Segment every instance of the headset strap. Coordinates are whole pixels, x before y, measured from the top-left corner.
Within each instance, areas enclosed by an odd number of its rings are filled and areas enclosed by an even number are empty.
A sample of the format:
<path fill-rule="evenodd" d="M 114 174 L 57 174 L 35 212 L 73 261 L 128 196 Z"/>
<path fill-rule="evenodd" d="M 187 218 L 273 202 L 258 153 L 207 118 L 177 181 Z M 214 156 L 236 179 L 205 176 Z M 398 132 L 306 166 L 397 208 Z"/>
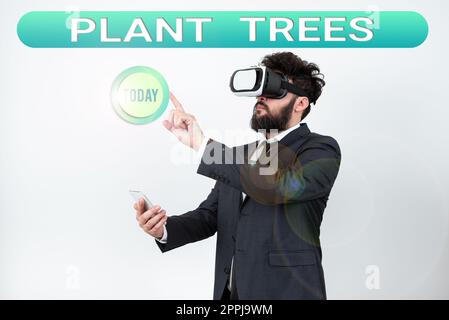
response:
<path fill-rule="evenodd" d="M 281 88 L 283 88 L 290 92 L 295 94 L 299 96 L 305 96 L 309 98 L 310 101 L 310 99 L 307 93 L 301 89 L 287 81 L 285 81 L 285 80 L 281 82 Z"/>

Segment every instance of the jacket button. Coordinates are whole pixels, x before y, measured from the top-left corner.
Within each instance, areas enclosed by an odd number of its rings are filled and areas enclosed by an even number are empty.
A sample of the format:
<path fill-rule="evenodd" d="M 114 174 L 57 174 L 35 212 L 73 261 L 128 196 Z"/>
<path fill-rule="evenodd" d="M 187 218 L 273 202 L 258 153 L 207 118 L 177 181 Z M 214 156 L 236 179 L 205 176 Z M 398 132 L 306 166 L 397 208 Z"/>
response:
<path fill-rule="evenodd" d="M 229 275 L 230 273 L 230 268 L 229 267 L 225 267 L 224 270 L 225 274 Z"/>

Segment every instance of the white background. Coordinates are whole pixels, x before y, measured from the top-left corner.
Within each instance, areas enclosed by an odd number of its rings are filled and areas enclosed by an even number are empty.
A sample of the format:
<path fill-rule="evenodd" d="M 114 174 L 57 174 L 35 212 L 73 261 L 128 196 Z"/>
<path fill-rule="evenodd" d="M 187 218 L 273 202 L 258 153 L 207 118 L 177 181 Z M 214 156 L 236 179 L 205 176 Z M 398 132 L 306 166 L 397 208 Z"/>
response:
<path fill-rule="evenodd" d="M 166 209 L 169 215 L 180 214 L 193 209 L 207 196 L 215 181 L 196 174 L 196 165 L 190 159 L 192 153 L 178 143 L 162 126 L 163 117 L 150 125 L 136 126 L 123 122 L 112 110 L 109 94 L 112 81 L 125 68 L 136 65 L 148 65 L 160 71 L 188 112 L 193 113 L 202 126 L 230 145 L 249 140 L 249 121 L 254 100 L 232 96 L 227 85 L 233 69 L 255 64 L 265 55 L 278 50 L 262 49 L 32 49 L 22 44 L 16 34 L 17 22 L 22 15 L 33 10 L 277 10 L 417 10 L 429 23 L 429 37 L 420 47 L 411 49 L 299 49 L 291 51 L 320 66 L 327 82 L 322 96 L 306 121 L 312 131 L 333 136 L 341 144 L 342 166 L 325 212 L 321 235 L 328 297 L 332 299 L 352 299 L 449 298 L 449 256 L 448 221 L 449 159 L 447 121 L 449 115 L 447 81 L 449 49 L 446 43 L 448 27 L 445 14 L 449 9 L 448 1 L 337 1 L 256 1 L 171 1 L 164 4 L 158 1 L 92 1 L 2 1 L 0 5 L 1 90 L 0 103 L 0 298 L 77 299 L 212 299 L 215 250 L 215 237 L 162 254 L 152 239 L 140 230 L 135 220 L 128 188 L 143 189 L 152 201 Z M 370 290 L 365 284 L 372 264 L 380 271 L 380 288 Z"/>

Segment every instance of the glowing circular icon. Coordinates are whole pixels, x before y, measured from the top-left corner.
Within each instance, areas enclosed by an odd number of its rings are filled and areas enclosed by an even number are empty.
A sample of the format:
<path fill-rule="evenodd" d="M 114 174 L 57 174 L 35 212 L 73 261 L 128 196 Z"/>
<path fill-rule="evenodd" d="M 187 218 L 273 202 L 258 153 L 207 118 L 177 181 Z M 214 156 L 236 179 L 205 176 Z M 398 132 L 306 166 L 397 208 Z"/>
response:
<path fill-rule="evenodd" d="M 111 96 L 112 104 L 116 113 L 124 120 L 133 124 L 146 124 L 155 120 L 161 116 L 167 107 L 169 100 L 169 91 L 167 83 L 161 74 L 154 69 L 144 66 L 136 66 L 127 69 L 120 73 L 116 78 L 113 83 L 111 91 Z"/>

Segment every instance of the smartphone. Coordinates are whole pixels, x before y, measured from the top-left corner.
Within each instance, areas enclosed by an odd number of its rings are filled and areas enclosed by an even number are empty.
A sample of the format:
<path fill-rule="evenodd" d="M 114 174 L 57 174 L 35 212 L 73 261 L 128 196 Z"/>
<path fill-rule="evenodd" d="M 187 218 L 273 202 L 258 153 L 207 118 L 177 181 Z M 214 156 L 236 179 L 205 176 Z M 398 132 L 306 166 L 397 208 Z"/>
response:
<path fill-rule="evenodd" d="M 136 203 L 137 202 L 138 202 L 140 198 L 144 198 L 145 202 L 145 206 L 146 206 L 145 210 L 146 210 L 153 206 L 153 204 L 151 202 L 146 196 L 143 192 L 135 190 L 129 190 L 130 195 L 132 196 Z"/>

